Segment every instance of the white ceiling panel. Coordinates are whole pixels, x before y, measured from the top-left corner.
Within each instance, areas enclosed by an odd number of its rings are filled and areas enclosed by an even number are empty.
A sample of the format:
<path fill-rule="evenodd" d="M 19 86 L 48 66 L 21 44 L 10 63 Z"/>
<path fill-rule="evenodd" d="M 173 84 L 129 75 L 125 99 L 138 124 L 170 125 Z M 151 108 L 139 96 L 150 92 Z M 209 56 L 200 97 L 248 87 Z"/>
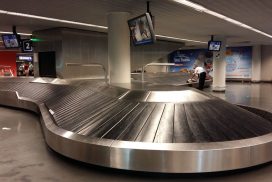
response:
<path fill-rule="evenodd" d="M 272 40 L 264 36 L 237 26 L 225 21 L 204 13 L 199 12 L 187 7 L 181 5 L 169 0 L 153 0 L 151 3 L 151 10 L 153 15 L 155 15 L 156 25 L 155 29 L 157 34 L 189 39 L 193 39 L 201 41 L 208 41 L 211 34 L 221 34 L 227 36 L 229 44 L 239 44 L 248 41 L 252 44 L 271 44 Z M 23 0 L 1 0 L 1 10 L 11 11 L 49 17 L 99 25 L 107 26 L 107 14 L 112 11 L 127 11 L 131 13 L 131 17 L 144 13 L 146 9 L 146 1 L 142 0 Z M 210 9 L 235 19 L 266 32 L 272 35 L 272 25 L 269 21 L 272 13 L 272 0 L 192 0 Z M 0 30 L 10 30 L 12 25 L 17 25 L 19 31 L 24 31 L 31 32 L 35 30 L 57 27 L 67 27 L 91 30 L 93 29 L 89 27 L 77 26 L 68 24 L 37 20 L 33 19 L 0 14 Z"/>

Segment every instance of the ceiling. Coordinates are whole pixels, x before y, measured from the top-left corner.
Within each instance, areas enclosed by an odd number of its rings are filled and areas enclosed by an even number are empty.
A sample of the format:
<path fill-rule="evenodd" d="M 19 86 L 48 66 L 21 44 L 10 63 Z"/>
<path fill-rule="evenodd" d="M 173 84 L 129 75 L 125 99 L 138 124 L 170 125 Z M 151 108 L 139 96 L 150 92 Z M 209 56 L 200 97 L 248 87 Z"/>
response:
<path fill-rule="evenodd" d="M 167 35 L 167 36 L 204 41 L 208 41 L 211 35 L 226 35 L 228 39 L 228 44 L 233 45 L 240 44 L 254 44 L 272 44 L 272 39 L 246 29 L 237 26 L 225 21 L 204 13 L 199 12 L 187 7 L 181 5 L 169 0 L 151 0 L 151 11 L 155 18 L 155 28 L 156 34 Z M 1 10 L 17 12 L 68 20 L 100 25 L 107 26 L 107 14 L 112 11 L 127 11 L 131 13 L 131 17 L 139 15 L 146 11 L 146 0 L 57 0 L 23 0 L 1 0 Z M 249 25 L 267 33 L 272 34 L 272 23 L 270 23 L 270 17 L 272 13 L 272 1 L 270 0 L 196 0 L 191 0 L 197 3 L 201 4 L 207 8 Z M 8 15 L 0 14 L 0 31 L 11 31 L 12 25 L 17 25 L 17 32 L 30 32 L 37 30 L 58 27 L 67 27 L 90 30 L 94 30 L 93 28 L 75 25 L 47 21 Z"/>

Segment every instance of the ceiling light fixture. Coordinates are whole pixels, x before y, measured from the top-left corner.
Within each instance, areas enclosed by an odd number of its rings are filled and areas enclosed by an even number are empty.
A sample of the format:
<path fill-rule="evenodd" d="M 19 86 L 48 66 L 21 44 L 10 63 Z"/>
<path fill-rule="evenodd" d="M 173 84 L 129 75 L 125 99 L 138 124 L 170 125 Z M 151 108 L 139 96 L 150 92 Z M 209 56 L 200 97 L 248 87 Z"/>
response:
<path fill-rule="evenodd" d="M 90 27 L 105 29 L 107 29 L 107 27 L 103 26 L 96 25 L 92 24 L 84 23 L 73 21 L 65 20 L 54 18 L 40 16 L 28 14 L 15 12 L 8 11 L 2 10 L 0 10 L 0 14 L 3 14 L 10 15 L 23 17 L 36 19 L 50 21 L 64 23 L 78 25 Z"/>
<path fill-rule="evenodd" d="M 196 43 L 207 44 L 207 42 L 200 41 L 196 40 L 186 39 L 173 37 L 162 35 L 156 35 L 157 38 L 162 38 L 174 40 L 180 41 L 195 42 Z"/>
<path fill-rule="evenodd" d="M 192 8 L 197 11 L 206 13 L 208 14 L 224 20 L 231 23 L 244 28 L 255 32 L 270 38 L 272 38 L 272 35 L 266 33 L 262 31 L 252 27 L 243 23 L 233 19 L 221 14 L 214 11 L 208 9 L 203 6 L 196 3 L 190 2 L 192 1 L 184 0 L 171 0 L 173 1 L 188 7 Z"/>
<path fill-rule="evenodd" d="M 0 34 L 13 34 L 13 32 L 0 31 Z M 17 33 L 20 35 L 31 36 L 33 34 L 29 33 Z"/>
<path fill-rule="evenodd" d="M 14 16 L 18 16 L 23 17 L 36 19 L 50 21 L 64 23 L 78 25 L 82 26 L 98 28 L 106 30 L 109 28 L 105 26 L 103 26 L 97 25 L 85 23 L 73 21 L 66 20 L 54 18 L 47 17 L 34 15 L 22 13 L 8 11 L 2 10 L 0 10 L 0 14 L 10 15 Z M 202 42 L 202 41 L 186 39 L 174 37 L 167 36 L 161 35 L 156 35 L 156 37 L 161 38 L 165 38 L 171 40 L 187 41 L 188 42 L 202 43 L 206 44 L 208 42 Z M 25 35 L 30 35 L 32 34 L 24 33 L 20 33 L 18 34 Z M 13 33 L 11 32 L 3 32 L 6 33 Z M 2 33 L 1 30 L 0 33 Z"/>

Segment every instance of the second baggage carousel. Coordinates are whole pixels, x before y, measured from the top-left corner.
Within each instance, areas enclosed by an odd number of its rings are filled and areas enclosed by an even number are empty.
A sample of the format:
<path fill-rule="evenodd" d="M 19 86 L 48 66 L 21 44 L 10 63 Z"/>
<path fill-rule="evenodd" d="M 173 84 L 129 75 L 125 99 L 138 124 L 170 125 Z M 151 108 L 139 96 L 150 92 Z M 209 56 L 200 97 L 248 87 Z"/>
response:
<path fill-rule="evenodd" d="M 267 112 L 256 109 L 236 106 L 201 91 L 183 86 L 165 90 L 130 90 L 109 85 L 100 81 L 79 80 L 65 84 L 36 83 L 32 80 L 10 79 L 0 79 L 0 104 L 27 109 L 41 113 L 42 124 L 47 144 L 55 151 L 70 158 L 92 164 L 108 167 L 129 170 L 152 172 L 175 173 L 191 173 L 224 171 L 249 167 L 271 161 L 272 143 L 272 114 Z"/>

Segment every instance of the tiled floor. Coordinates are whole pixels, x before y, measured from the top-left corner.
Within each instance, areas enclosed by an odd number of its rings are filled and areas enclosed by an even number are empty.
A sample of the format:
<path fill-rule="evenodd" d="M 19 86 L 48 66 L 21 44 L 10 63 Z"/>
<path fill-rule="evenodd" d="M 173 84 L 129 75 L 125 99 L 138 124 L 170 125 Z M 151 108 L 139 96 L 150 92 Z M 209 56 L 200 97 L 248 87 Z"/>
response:
<path fill-rule="evenodd" d="M 212 182 L 216 182 L 220 181 L 227 182 L 239 182 L 243 181 L 252 182 L 268 182 L 272 181 L 272 164 L 264 165 L 256 168 L 225 173 L 215 173 L 203 175 L 168 175 L 154 174 L 132 173 L 118 170 L 114 170 L 87 165 L 62 157 L 49 149 L 45 144 L 41 130 L 38 116 L 28 112 L 8 108 L 0 107 L 0 182 L 18 181 L 27 182 L 34 182 L 47 181 L 56 182 L 60 181 L 69 182 L 94 181 L 98 182 L 130 181 L 182 181 L 195 182 L 199 181 Z M 266 109 L 272 112 L 272 84 L 249 84 L 232 83 L 228 84 L 226 93 L 212 93 L 233 103 L 246 104 Z M 211 92 L 207 88 L 205 92 Z"/>
<path fill-rule="evenodd" d="M 211 89 L 212 88 L 206 89 L 204 91 L 212 94 L 220 98 L 227 100 L 227 101 L 232 103 L 237 104 L 247 105 L 259 108 L 272 112 L 272 84 L 270 83 L 263 83 L 259 84 L 253 83 L 241 83 L 229 82 L 228 84 L 227 82 L 226 92 L 224 93 L 216 92 L 212 92 Z"/>

